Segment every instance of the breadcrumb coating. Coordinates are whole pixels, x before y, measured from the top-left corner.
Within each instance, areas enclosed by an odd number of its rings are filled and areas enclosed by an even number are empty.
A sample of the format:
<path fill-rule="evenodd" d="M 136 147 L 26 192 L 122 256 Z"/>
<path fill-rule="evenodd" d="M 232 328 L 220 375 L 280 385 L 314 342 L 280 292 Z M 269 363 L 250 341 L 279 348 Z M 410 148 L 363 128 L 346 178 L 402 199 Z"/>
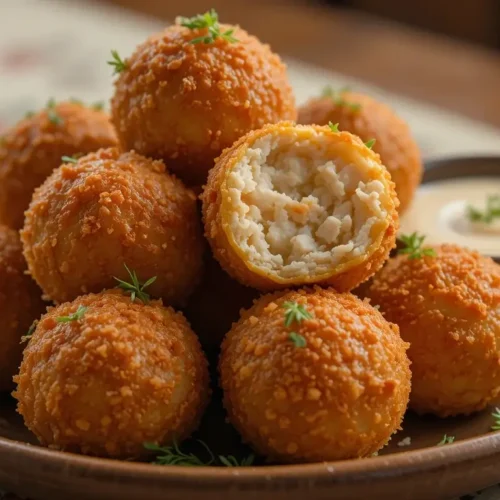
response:
<path fill-rule="evenodd" d="M 22 356 L 21 337 L 26 334 L 32 323 L 36 319 L 45 311 L 45 305 L 41 298 L 42 293 L 31 278 L 25 274 L 26 266 L 22 253 L 22 246 L 17 232 L 0 224 L 0 391 L 7 391 L 13 388 L 12 376 L 17 372 Z"/>
<path fill-rule="evenodd" d="M 296 120 L 297 114 L 293 93 L 287 77 L 286 67 L 271 49 L 239 27 L 220 24 L 222 32 L 232 28 L 238 42 L 230 43 L 220 38 L 209 44 L 189 42 L 199 36 L 201 31 L 174 25 L 151 37 L 138 47 L 126 62 L 127 68 L 117 77 L 112 105 L 112 118 L 123 149 L 133 149 L 144 155 L 163 159 L 178 176 L 189 185 L 202 185 L 206 180 L 208 171 L 213 167 L 214 160 L 223 150 L 249 131 L 282 120 Z"/>
<path fill-rule="evenodd" d="M 327 97 L 311 99 L 299 109 L 298 123 L 325 125 L 330 121 L 335 124 L 339 122 L 339 129 L 348 131 L 358 136 L 365 142 L 372 139 L 376 140 L 373 150 L 380 155 L 381 161 L 388 170 L 396 187 L 396 191 L 400 202 L 399 209 L 400 214 L 406 211 L 412 200 L 423 175 L 423 165 L 419 149 L 406 122 L 396 115 L 389 106 L 369 96 L 362 94 L 348 91 L 341 93 L 342 100 L 352 105 L 339 105 L 334 99 Z"/>
<path fill-rule="evenodd" d="M 490 259 L 470 250 L 453 245 L 443 245 L 435 248 L 437 256 L 411 260 L 404 255 L 394 257 L 376 276 L 364 292 L 374 305 L 378 305 L 388 321 L 398 324 L 403 339 L 410 343 L 409 356 L 412 362 L 413 380 L 410 407 L 420 413 L 431 413 L 444 417 L 461 414 L 468 414 L 482 409 L 500 394 L 500 267 Z"/>
<path fill-rule="evenodd" d="M 300 126 L 283 121 L 249 133 L 223 152 L 211 172 L 202 196 L 205 234 L 221 267 L 241 283 L 264 291 L 315 283 L 333 286 L 337 291 L 349 291 L 370 277 L 383 265 L 395 243 L 397 229 L 399 225 L 396 194 L 388 172 L 381 164 L 379 156 L 364 145 L 359 138 L 347 132 L 334 133 L 328 127 L 312 126 Z M 327 215 L 335 215 L 337 210 L 342 211 L 345 205 L 353 205 L 354 211 L 348 218 L 352 220 L 351 241 L 341 241 L 342 235 L 335 237 L 334 227 L 325 232 L 331 240 L 320 255 L 315 249 L 301 248 L 302 255 L 295 258 L 288 248 L 297 238 L 290 238 L 284 242 L 286 255 L 279 248 L 272 257 L 276 261 L 291 259 L 290 265 L 301 270 L 293 275 L 284 275 L 285 265 L 279 264 L 273 270 L 253 235 L 243 247 L 236 235 L 235 218 L 238 213 L 245 213 L 246 220 L 239 222 L 241 229 L 247 232 L 247 227 L 263 227 L 286 218 L 280 233 L 304 211 L 305 222 L 299 221 L 299 232 L 317 239 L 320 230 L 314 233 L 313 220 L 319 210 L 328 211 Z M 269 138 L 273 146 L 266 160 L 279 175 L 280 170 L 286 171 L 295 161 L 296 153 L 276 145 L 279 140 L 295 138 L 300 147 L 300 154 L 314 162 L 302 170 L 318 170 L 328 167 L 332 171 L 329 176 L 344 177 L 344 185 L 333 184 L 330 178 L 319 184 L 316 190 L 325 184 L 329 190 L 340 189 L 345 190 L 346 202 L 334 201 L 333 208 L 326 209 L 322 194 L 316 194 L 312 186 L 304 182 L 299 185 L 299 192 L 282 207 L 281 200 L 286 194 L 279 185 L 251 190 L 249 174 L 270 167 L 252 164 L 255 146 Z M 243 172 L 244 185 L 235 189 L 232 185 L 231 174 L 243 164 L 248 164 L 248 173 Z M 253 196 L 270 198 L 269 207 L 261 210 L 248 200 Z M 272 234 L 269 230 L 263 245 L 273 251 Z M 363 192 L 364 187 L 374 185 L 377 191 L 371 194 Z M 349 248 L 340 259 L 336 258 L 337 250 Z M 320 158 L 326 164 L 319 167 L 315 166 Z M 260 219 L 249 220 L 255 211 Z M 366 205 L 361 201 L 361 195 L 368 200 Z M 287 178 L 294 178 L 292 171 Z M 295 204 L 301 205 L 295 210 Z"/>
<path fill-rule="evenodd" d="M 116 289 L 96 295 L 90 294 L 51 309 L 40 321 L 25 351 L 19 374 L 14 378 L 18 385 L 14 395 L 18 401 L 18 410 L 28 427 L 43 444 L 55 449 L 80 452 L 85 454 L 125 458 L 138 456 L 144 453 L 143 442 L 171 443 L 175 439 L 179 442 L 196 428 L 209 398 L 207 363 L 198 341 L 184 317 L 159 301 L 150 302 L 147 306 L 134 301 Z M 56 319 L 75 313 L 80 305 L 87 308 L 81 320 L 62 323 Z"/>
<path fill-rule="evenodd" d="M 220 362 L 221 384 L 224 391 L 224 401 L 230 420 L 246 441 L 259 452 L 277 461 L 290 462 L 311 462 L 354 458 L 368 456 L 383 447 L 400 425 L 408 403 L 411 375 L 406 351 L 409 345 L 400 339 L 397 326 L 388 323 L 376 309 L 352 295 L 317 288 L 275 293 L 261 297 L 241 318 L 224 340 Z M 283 304 L 288 301 L 294 301 L 304 306 L 313 318 L 285 327 Z M 307 342 L 305 347 L 297 347 L 288 339 L 291 331 L 301 334 Z"/>
<path fill-rule="evenodd" d="M 25 211 L 28 207 L 35 189 L 43 183 L 53 170 L 61 165 L 63 155 L 70 156 L 78 153 L 85 154 L 103 148 L 117 145 L 116 135 L 106 113 L 75 103 L 63 102 L 54 106 L 51 111 L 61 119 L 61 123 L 53 123 L 49 118 L 48 110 L 45 109 L 30 117 L 25 118 L 4 134 L 0 146 L 0 222 L 18 230 L 23 226 Z"/>
<path fill-rule="evenodd" d="M 169 175 L 161 161 L 153 161 L 133 152 L 121 153 L 115 148 L 101 150 L 79 159 L 77 164 L 66 164 L 57 169 L 36 192 L 26 216 L 26 224 L 21 234 L 29 270 L 47 296 L 59 303 L 89 292 L 98 292 L 117 285 L 115 277 L 130 281 L 125 265 L 135 271 L 142 282 L 157 275 L 157 281 L 146 290 L 154 297 L 162 297 L 167 304 L 181 304 L 196 286 L 201 274 L 204 245 L 194 193 L 173 176 Z"/>

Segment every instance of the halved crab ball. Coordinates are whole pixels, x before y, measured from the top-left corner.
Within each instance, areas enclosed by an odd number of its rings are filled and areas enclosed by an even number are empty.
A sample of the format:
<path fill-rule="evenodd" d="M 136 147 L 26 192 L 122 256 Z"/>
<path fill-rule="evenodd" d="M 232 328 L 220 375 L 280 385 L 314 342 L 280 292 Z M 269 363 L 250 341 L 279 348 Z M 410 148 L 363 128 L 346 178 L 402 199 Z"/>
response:
<path fill-rule="evenodd" d="M 367 147 L 359 138 L 347 132 L 336 132 L 327 127 L 297 125 L 285 122 L 250 132 L 222 154 L 211 173 L 202 197 L 205 232 L 216 258 L 227 272 L 244 284 L 263 290 L 269 290 L 314 283 L 333 286 L 339 291 L 349 291 L 373 275 L 383 264 L 394 245 L 398 221 L 397 209 L 398 203 L 393 184 L 378 155 Z"/>

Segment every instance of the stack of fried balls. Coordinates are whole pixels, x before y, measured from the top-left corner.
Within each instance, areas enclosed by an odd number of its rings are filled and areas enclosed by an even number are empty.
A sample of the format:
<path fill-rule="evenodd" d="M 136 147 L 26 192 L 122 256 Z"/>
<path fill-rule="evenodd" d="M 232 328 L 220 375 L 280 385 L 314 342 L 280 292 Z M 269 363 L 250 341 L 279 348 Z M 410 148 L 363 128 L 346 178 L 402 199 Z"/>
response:
<path fill-rule="evenodd" d="M 367 457 L 381 449 L 399 428 L 408 405 L 418 412 L 445 416 L 478 412 L 500 393 L 500 269 L 490 259 L 451 245 L 388 257 L 396 242 L 399 217 L 409 205 L 423 173 L 419 152 L 406 124 L 385 105 L 368 96 L 344 90 L 329 89 L 297 110 L 284 63 L 271 49 L 239 27 L 220 24 L 214 10 L 192 18 L 179 18 L 176 24 L 150 37 L 126 60 L 114 51 L 110 63 L 117 74 L 110 115 L 79 102 L 50 102 L 44 110 L 26 117 L 3 135 L 0 148 L 0 389 L 13 392 L 25 423 L 42 444 L 54 449 L 125 459 L 145 456 L 144 442 L 168 446 L 188 438 L 197 427 L 212 395 L 206 351 L 217 349 L 220 376 L 211 385 L 220 384 L 228 419 L 253 450 L 274 463 L 309 462 Z"/>

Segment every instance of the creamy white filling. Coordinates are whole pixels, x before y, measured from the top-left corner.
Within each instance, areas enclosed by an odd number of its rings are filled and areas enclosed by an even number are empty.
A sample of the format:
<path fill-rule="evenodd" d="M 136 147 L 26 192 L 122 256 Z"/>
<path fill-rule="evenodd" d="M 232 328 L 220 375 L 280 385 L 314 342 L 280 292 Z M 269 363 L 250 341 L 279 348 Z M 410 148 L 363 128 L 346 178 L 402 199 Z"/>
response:
<path fill-rule="evenodd" d="M 371 228 L 379 220 L 384 220 L 387 216 L 380 199 L 385 190 L 383 182 L 370 179 L 370 159 L 364 165 L 346 164 L 339 157 L 332 158 L 325 144 L 288 136 L 278 137 L 267 135 L 254 143 L 228 176 L 227 184 L 232 212 L 230 227 L 235 241 L 253 264 L 285 278 L 326 273 L 335 266 L 364 253 L 371 242 Z"/>

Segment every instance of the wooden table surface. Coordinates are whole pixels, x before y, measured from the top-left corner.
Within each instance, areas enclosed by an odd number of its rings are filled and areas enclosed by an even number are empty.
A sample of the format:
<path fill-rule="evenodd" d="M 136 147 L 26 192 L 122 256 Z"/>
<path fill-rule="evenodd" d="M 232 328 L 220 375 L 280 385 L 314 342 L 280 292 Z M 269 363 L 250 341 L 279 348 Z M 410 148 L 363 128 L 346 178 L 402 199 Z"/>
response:
<path fill-rule="evenodd" d="M 192 15 L 206 10 L 209 5 L 217 9 L 221 20 L 238 24 L 271 45 L 278 53 L 295 57 L 328 69 L 365 80 L 391 91 L 429 102 L 500 127 L 500 53 L 419 31 L 356 12 L 330 8 L 297 1 L 230 0 L 185 0 L 179 2 L 171 0 L 105 0 L 111 3 L 172 21 L 178 15 Z"/>

